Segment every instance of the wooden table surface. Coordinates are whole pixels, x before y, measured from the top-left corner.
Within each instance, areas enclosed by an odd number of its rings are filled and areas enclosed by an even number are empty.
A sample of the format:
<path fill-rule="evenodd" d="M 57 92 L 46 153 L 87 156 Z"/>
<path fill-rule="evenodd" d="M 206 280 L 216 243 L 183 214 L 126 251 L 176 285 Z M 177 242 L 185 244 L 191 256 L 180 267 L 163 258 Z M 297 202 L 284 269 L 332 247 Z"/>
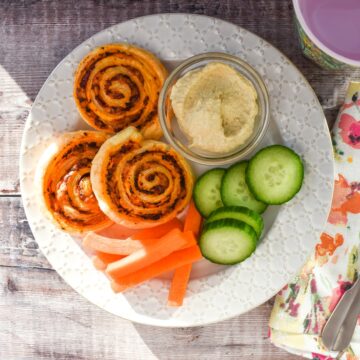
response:
<path fill-rule="evenodd" d="M 251 312 L 227 321 L 210 326 L 184 329 L 165 329 L 134 324 L 105 312 L 91 304 L 71 289 L 53 270 L 38 248 L 27 223 L 20 197 L 18 166 L 19 150 L 23 128 L 31 105 L 42 84 L 59 61 L 81 42 L 97 32 L 111 25 L 142 15 L 165 12 L 180 12 L 205 14 L 230 21 L 252 31 L 269 41 L 285 53 L 305 75 L 317 93 L 325 111 L 329 124 L 333 122 L 350 78 L 360 78 L 360 70 L 351 70 L 332 72 L 320 69 L 302 56 L 299 50 L 292 20 L 293 10 L 290 0 L 229 0 L 217 1 L 197 0 L 163 1 L 157 0 L 99 1 L 73 0 L 51 1 L 21 1 L 1 0 L 0 7 L 0 227 L 0 360 L 25 359 L 103 359 L 238 359 L 242 358 L 288 360 L 298 358 L 272 346 L 267 337 L 267 324 L 272 305 L 271 300 Z"/>

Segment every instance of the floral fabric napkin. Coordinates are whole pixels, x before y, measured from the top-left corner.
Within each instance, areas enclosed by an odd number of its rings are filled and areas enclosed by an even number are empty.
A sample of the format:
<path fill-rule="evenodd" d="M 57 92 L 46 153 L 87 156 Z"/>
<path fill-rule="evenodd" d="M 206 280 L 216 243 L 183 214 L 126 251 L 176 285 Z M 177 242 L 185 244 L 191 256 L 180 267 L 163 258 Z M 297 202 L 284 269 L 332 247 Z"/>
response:
<path fill-rule="evenodd" d="M 340 359 L 349 360 L 360 359 L 360 320 L 357 326 L 350 346 L 346 351 L 340 354 L 327 351 L 322 344 L 319 336 L 326 321 L 344 292 L 351 287 L 358 275 L 359 263 L 360 223 L 360 82 L 351 82 L 344 102 L 332 131 L 335 161 L 335 186 L 331 210 L 327 223 L 313 254 L 296 278 L 277 295 L 270 320 L 270 338 L 274 344 L 290 352 L 309 358 L 320 360 Z"/>

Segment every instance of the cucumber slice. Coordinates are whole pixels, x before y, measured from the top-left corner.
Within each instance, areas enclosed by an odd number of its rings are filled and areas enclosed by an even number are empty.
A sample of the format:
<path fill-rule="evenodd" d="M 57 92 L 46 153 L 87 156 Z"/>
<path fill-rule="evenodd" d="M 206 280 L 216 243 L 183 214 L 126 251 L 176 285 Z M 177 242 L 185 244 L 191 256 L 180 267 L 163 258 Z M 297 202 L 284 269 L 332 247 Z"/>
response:
<path fill-rule="evenodd" d="M 256 212 L 245 207 L 231 206 L 223 207 L 218 209 L 211 213 L 209 217 L 206 222 L 207 223 L 222 219 L 234 219 L 242 221 L 249 225 L 254 229 L 257 234 L 258 238 L 260 238 L 262 232 L 264 227 L 264 223 L 262 217 Z"/>
<path fill-rule="evenodd" d="M 268 204 L 282 204 L 292 199 L 302 186 L 304 174 L 304 167 L 301 159 L 293 150 L 281 145 L 273 145 L 260 150 L 250 161 L 246 171 L 246 181 L 255 198 Z"/>
<path fill-rule="evenodd" d="M 247 224 L 239 220 L 229 219 L 224 219 L 211 222 L 206 224 L 199 240 L 199 244 L 202 255 L 210 261 L 219 264 L 230 265 L 242 262 L 254 252 L 256 248 L 257 239 L 257 235 L 253 228 Z"/>
<path fill-rule="evenodd" d="M 259 213 L 263 213 L 266 209 L 268 205 L 255 199 L 255 198 L 248 188 L 245 177 L 246 171 L 248 165 L 248 161 L 243 161 L 233 165 L 229 168 L 227 170 L 223 178 L 221 186 L 221 195 L 224 205 L 229 206 L 243 206 L 255 211 Z"/>
<path fill-rule="evenodd" d="M 197 180 L 194 188 L 194 192 L 193 196 L 196 207 L 203 217 L 208 217 L 212 211 L 223 206 L 220 193 L 220 189 L 222 178 L 226 170 L 220 168 L 216 168 L 206 172 L 201 176 Z"/>

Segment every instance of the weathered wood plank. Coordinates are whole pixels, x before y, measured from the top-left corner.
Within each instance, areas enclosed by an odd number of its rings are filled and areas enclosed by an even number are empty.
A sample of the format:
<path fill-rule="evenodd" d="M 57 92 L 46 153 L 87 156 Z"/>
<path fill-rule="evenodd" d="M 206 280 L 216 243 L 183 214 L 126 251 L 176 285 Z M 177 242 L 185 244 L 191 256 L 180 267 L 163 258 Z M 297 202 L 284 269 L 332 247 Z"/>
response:
<path fill-rule="evenodd" d="M 0 266 L 9 266 L 30 267 L 47 269 L 51 269 L 50 265 L 39 249 L 30 229 L 25 215 L 20 197 L 0 197 L 0 235 Z"/>
<path fill-rule="evenodd" d="M 269 302 L 251 312 L 231 320 L 210 326 L 184 329 L 166 329 L 133 324 L 110 314 L 89 303 L 65 284 L 54 271 L 0 267 L 0 359 L 74 359 L 78 360 L 149 359 L 235 359 L 250 358 L 255 360 L 266 359 L 289 360 L 298 358 L 273 347 L 267 338 L 267 323 L 272 304 Z"/>
<path fill-rule="evenodd" d="M 18 170 L 18 162 L 21 139 L 25 121 L 31 106 L 31 101 L 21 88 L 2 65 L 0 57 L 0 122 L 1 126 L 0 133 L 0 194 L 18 194 L 20 190 Z M 0 42 L 1 44 L 1 35 Z"/>
<path fill-rule="evenodd" d="M 292 6 L 290 0 L 260 0 L 256 1 L 246 0 L 229 0 L 218 2 L 209 2 L 205 0 L 169 2 L 156 0 L 134 1 L 78 1 L 66 0 L 54 3 L 43 1 L 19 2 L 7 0 L 0 3 L 0 42 L 0 120 L 2 125 L 0 132 L 0 194 L 19 194 L 18 165 L 19 148 L 23 126 L 31 103 L 41 86 L 57 63 L 77 45 L 95 33 L 109 26 L 134 17 L 161 12 L 188 12 L 218 17 L 232 22 L 244 27 L 268 40 L 282 51 L 299 67 L 315 90 L 327 112 L 329 122 L 332 123 L 343 98 L 349 78 L 360 77 L 360 70 L 350 70 L 331 72 L 319 68 L 303 57 L 297 45 L 297 41 L 292 19 Z M 13 59 L 21 59 L 21 65 Z M 46 43 L 46 51 L 42 49 Z"/>

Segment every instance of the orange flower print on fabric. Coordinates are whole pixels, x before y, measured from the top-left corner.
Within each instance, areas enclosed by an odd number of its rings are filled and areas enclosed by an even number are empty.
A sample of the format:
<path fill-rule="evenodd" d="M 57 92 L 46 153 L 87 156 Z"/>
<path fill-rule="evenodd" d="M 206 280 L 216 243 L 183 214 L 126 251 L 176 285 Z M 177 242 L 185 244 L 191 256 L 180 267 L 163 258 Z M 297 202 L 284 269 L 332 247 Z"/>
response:
<path fill-rule="evenodd" d="M 349 184 L 343 175 L 339 174 L 339 178 L 335 181 L 335 185 L 332 203 L 331 210 L 328 221 L 332 224 L 337 225 L 346 225 L 348 220 L 347 215 L 348 213 L 359 214 L 360 212 L 360 183 L 354 182 Z"/>
<path fill-rule="evenodd" d="M 346 356 L 346 360 L 360 360 L 358 359 L 360 358 L 355 355 L 347 353 Z"/>
<path fill-rule="evenodd" d="M 324 232 L 321 236 L 320 238 L 321 242 L 317 244 L 315 249 L 317 258 L 319 256 L 331 255 L 330 256 L 334 254 L 335 250 L 339 247 L 344 243 L 344 240 L 343 235 L 338 233 L 333 237 L 328 234 Z"/>

